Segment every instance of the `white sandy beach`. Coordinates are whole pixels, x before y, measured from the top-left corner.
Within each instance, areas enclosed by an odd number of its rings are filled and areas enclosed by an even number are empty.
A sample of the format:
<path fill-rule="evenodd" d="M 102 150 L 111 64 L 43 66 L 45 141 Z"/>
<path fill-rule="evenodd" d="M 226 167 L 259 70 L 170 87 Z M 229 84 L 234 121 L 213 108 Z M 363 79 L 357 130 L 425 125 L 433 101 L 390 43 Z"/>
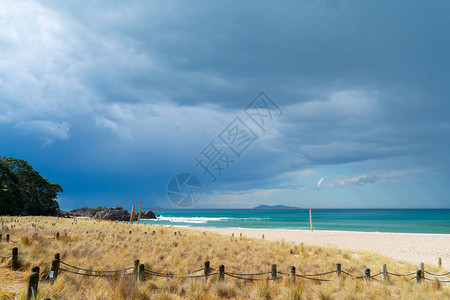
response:
<path fill-rule="evenodd" d="M 204 231 L 211 231 L 227 235 L 234 233 L 235 237 L 239 237 L 240 232 L 246 237 L 261 238 L 264 233 L 265 239 L 272 240 L 283 240 L 287 242 L 291 242 L 322 246 L 335 247 L 357 251 L 368 251 L 378 253 L 399 260 L 407 261 L 418 265 L 421 261 L 429 265 L 437 266 L 438 257 L 442 257 L 442 264 L 444 269 L 450 269 L 450 234 L 431 234 L 397 233 L 361 232 L 339 231 L 315 230 L 314 232 L 303 230 L 261 229 L 214 228 L 197 228 Z"/>

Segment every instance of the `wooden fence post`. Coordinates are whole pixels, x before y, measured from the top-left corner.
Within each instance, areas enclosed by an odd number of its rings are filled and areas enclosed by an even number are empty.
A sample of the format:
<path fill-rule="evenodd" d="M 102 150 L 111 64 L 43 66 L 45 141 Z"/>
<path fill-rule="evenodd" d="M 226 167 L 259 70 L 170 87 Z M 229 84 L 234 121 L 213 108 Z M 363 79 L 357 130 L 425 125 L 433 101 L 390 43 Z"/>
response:
<path fill-rule="evenodd" d="M 135 206 L 132 206 L 132 210 L 130 218 L 130 222 L 132 225 L 134 220 Z"/>
<path fill-rule="evenodd" d="M 137 223 L 139 226 L 141 215 L 141 211 L 142 199 L 140 199 L 139 207 L 139 211 Z"/>
<path fill-rule="evenodd" d="M 140 282 L 144 281 L 144 264 L 139 264 L 138 269 L 138 281 L 142 281 Z"/>
<path fill-rule="evenodd" d="M 33 272 L 34 267 L 31 273 L 28 278 L 28 283 L 27 287 L 26 300 L 35 299 L 36 299 L 37 294 L 38 290 L 39 274 L 39 269 L 37 269 L 37 272 Z"/>
<path fill-rule="evenodd" d="M 415 279 L 416 283 L 420 283 L 422 279 L 422 271 L 423 270 L 419 269 L 417 271 L 416 269 L 416 274 Z"/>
<path fill-rule="evenodd" d="M 295 266 L 291 266 L 290 268 L 290 272 L 292 283 L 295 283 L 296 279 L 296 271 Z"/>
<path fill-rule="evenodd" d="M 136 279 L 138 275 L 138 270 L 140 262 L 137 258 L 134 262 L 134 266 L 133 270 L 134 276 Z"/>
<path fill-rule="evenodd" d="M 6 242 L 9 242 L 10 240 L 10 234 L 6 234 Z"/>
<path fill-rule="evenodd" d="M 58 231 L 55 236 L 57 241 L 58 240 L 60 239 L 60 234 Z"/>
<path fill-rule="evenodd" d="M 425 274 L 424 271 L 424 264 L 422 261 L 419 265 L 419 269 L 421 270 L 421 277 L 424 278 L 425 277 L 424 274 Z"/>
<path fill-rule="evenodd" d="M 381 268 L 382 278 L 383 281 L 386 282 L 388 278 L 387 267 L 387 265 L 386 264 L 382 264 Z"/>
<path fill-rule="evenodd" d="M 11 270 L 15 270 L 19 269 L 18 253 L 18 249 L 19 248 L 15 247 L 12 250 Z"/>
<path fill-rule="evenodd" d="M 273 280 L 275 280 L 277 277 L 277 268 L 276 264 L 272 264 L 271 269 L 271 275 Z"/>
<path fill-rule="evenodd" d="M 442 266 L 442 259 L 440 256 L 438 259 L 438 268 L 441 268 Z M 0 236 L 0 241 L 1 239 L 1 234 Z"/>
<path fill-rule="evenodd" d="M 52 280 L 55 281 L 57 279 L 59 271 L 59 261 L 55 259 L 55 260 L 52 261 L 52 263 L 51 267 L 50 272 L 53 272 L 53 276 Z"/>
<path fill-rule="evenodd" d="M 205 282 L 208 278 L 208 276 L 211 272 L 210 265 L 210 261 L 205 261 L 204 264 L 204 274 L 206 275 L 205 278 Z"/>
<path fill-rule="evenodd" d="M 0 243 L 2 240 L 2 234 L 0 232 Z"/>
<path fill-rule="evenodd" d="M 341 265 L 342 264 L 338 263 L 334 266 L 336 267 L 336 273 L 339 280 L 341 277 Z"/>
<path fill-rule="evenodd" d="M 264 233 L 262 236 L 262 239 L 264 239 Z"/>
<path fill-rule="evenodd" d="M 364 277 L 365 281 L 370 281 L 371 277 L 370 276 L 370 269 L 368 268 L 367 267 L 364 271 Z"/>
<path fill-rule="evenodd" d="M 224 265 L 220 265 L 219 268 L 219 281 L 223 281 L 225 277 L 225 269 Z"/>

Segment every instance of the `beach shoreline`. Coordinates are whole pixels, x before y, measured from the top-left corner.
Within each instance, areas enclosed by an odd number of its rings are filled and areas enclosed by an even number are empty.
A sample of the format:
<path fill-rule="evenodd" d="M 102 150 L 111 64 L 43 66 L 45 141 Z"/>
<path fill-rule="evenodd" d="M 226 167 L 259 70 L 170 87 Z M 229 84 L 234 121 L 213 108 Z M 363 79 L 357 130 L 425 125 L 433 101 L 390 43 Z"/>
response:
<path fill-rule="evenodd" d="M 255 238 L 262 238 L 263 233 L 265 239 L 269 240 L 301 243 L 318 246 L 333 247 L 355 251 L 365 251 L 380 254 L 395 259 L 412 263 L 417 265 L 422 262 L 426 265 L 437 266 L 439 256 L 442 260 L 442 265 L 443 269 L 450 269 L 450 234 L 408 233 L 365 232 L 351 231 L 314 230 L 314 231 L 294 229 L 261 229 L 237 228 L 189 227 L 189 229 L 194 229 L 202 231 L 209 231 L 231 236 L 233 233 L 237 239 L 241 232 L 244 237 Z"/>

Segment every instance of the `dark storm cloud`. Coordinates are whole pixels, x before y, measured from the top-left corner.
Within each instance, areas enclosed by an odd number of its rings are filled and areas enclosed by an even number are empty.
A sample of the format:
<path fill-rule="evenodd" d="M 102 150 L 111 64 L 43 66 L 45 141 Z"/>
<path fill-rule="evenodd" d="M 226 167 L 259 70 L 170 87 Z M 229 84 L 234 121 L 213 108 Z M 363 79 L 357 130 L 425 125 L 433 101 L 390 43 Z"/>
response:
<path fill-rule="evenodd" d="M 59 167 L 48 167 L 51 173 L 63 172 L 66 184 L 74 188 L 77 184 L 64 173 L 69 169 L 88 177 L 97 174 L 115 182 L 113 173 L 130 174 L 120 178 L 123 187 L 140 181 L 144 175 L 156 186 L 161 186 L 175 172 L 195 167 L 192 158 L 232 120 L 263 89 L 285 111 L 233 167 L 215 188 L 280 187 L 298 171 L 327 166 L 397 159 L 396 169 L 409 169 L 417 165 L 427 170 L 439 168 L 448 175 L 450 126 L 448 92 L 450 43 L 446 37 L 449 26 L 448 2 L 438 1 L 431 4 L 405 1 L 364 3 L 359 1 L 289 1 L 282 4 L 263 1 L 245 2 L 200 2 L 96 1 L 85 2 L 5 1 L 0 6 L 0 103 L 0 129 L 10 142 L 5 146 L 5 152 L 30 158 L 45 166 L 53 161 Z M 383 174 L 364 174 L 342 182 L 358 182 L 362 185 L 382 183 Z M 23 147 L 34 140 L 42 152 L 28 152 Z M 102 182 L 98 186 L 110 191 L 115 186 Z M 149 188 L 143 183 L 138 189 L 142 191 Z M 13 131 L 22 138 L 5 133 Z"/>

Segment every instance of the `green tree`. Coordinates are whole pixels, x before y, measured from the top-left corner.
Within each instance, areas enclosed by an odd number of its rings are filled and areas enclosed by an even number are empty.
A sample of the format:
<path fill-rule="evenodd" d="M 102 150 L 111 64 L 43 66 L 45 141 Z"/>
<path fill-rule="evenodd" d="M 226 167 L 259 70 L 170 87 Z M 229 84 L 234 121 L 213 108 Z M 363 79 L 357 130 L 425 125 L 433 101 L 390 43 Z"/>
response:
<path fill-rule="evenodd" d="M 51 183 L 31 167 L 25 160 L 8 157 L 0 157 L 0 215 L 56 215 L 59 206 L 56 200 L 57 194 L 64 191 L 58 183 Z"/>

